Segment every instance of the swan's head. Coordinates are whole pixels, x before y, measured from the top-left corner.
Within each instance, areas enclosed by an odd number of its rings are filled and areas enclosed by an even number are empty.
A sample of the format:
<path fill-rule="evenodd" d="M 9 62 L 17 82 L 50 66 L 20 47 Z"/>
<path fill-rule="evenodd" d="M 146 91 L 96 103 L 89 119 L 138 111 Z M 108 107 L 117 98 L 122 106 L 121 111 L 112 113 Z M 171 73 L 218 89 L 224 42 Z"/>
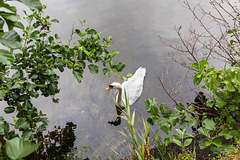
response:
<path fill-rule="evenodd" d="M 115 89 L 122 89 L 122 87 L 120 83 L 114 82 L 113 83 L 109 85 L 106 89 L 106 90 Z"/>

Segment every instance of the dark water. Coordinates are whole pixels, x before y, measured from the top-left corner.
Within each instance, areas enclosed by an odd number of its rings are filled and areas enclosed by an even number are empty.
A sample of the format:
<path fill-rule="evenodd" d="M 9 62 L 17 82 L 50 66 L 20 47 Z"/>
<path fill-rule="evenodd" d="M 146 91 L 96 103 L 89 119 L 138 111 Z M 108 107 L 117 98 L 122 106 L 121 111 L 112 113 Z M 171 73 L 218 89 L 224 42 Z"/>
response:
<path fill-rule="evenodd" d="M 131 108 L 136 110 L 136 130 L 142 130 L 142 117 L 147 117 L 148 115 L 144 108 L 144 101 L 150 97 L 156 97 L 161 102 L 167 103 L 171 101 L 164 92 L 157 78 L 163 74 L 167 66 L 170 77 L 175 85 L 182 72 L 182 68 L 169 60 L 168 53 L 173 52 L 168 48 L 163 46 L 160 41 L 158 35 L 162 36 L 164 40 L 170 43 L 175 44 L 179 42 L 174 26 L 181 26 L 188 28 L 193 19 L 189 11 L 177 0 L 131 0 L 90 0 L 60 0 L 43 0 L 42 3 L 47 5 L 47 9 L 45 13 L 60 20 L 59 24 L 54 25 L 53 30 L 67 43 L 71 32 L 72 26 L 80 27 L 79 20 L 86 20 L 86 26 L 94 28 L 98 31 L 101 31 L 103 36 L 111 35 L 113 38 L 113 43 L 111 49 L 117 49 L 120 53 L 115 60 L 125 62 L 128 67 L 120 74 L 125 75 L 130 72 L 132 73 L 140 66 L 147 68 L 147 74 L 144 83 L 144 89 L 142 95 L 137 102 L 133 104 Z M 113 92 L 109 92 L 104 89 L 113 81 L 123 82 L 115 76 L 108 78 L 101 74 L 93 75 L 86 69 L 83 82 L 79 84 L 76 81 L 70 71 L 60 75 L 60 84 L 61 92 L 56 96 L 61 99 L 59 104 L 53 104 L 50 99 L 41 98 L 36 102 L 45 114 L 46 113 L 51 122 L 49 129 L 53 129 L 55 125 L 65 126 L 66 122 L 72 122 L 77 125 L 75 132 L 76 137 L 75 146 L 80 147 L 89 146 L 94 150 L 93 155 L 99 155 L 105 158 L 110 155 L 121 157 L 128 155 L 128 154 L 121 144 L 127 142 L 118 131 L 122 131 L 122 126 L 125 126 L 123 119 L 121 125 L 117 126 L 111 125 L 107 122 L 116 120 L 116 112 L 112 98 Z M 198 0 L 190 3 L 194 5 L 200 2 L 205 6 L 207 2 Z M 182 34 L 186 33 L 185 29 Z"/>

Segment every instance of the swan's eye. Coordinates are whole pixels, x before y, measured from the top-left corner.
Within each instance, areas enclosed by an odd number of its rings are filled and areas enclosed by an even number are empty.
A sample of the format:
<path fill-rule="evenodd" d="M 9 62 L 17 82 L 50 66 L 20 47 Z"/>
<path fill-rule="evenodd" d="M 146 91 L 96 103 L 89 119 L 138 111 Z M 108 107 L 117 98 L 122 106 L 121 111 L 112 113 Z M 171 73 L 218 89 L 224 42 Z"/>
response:
<path fill-rule="evenodd" d="M 115 86 L 109 85 L 109 88 L 113 88 Z"/>

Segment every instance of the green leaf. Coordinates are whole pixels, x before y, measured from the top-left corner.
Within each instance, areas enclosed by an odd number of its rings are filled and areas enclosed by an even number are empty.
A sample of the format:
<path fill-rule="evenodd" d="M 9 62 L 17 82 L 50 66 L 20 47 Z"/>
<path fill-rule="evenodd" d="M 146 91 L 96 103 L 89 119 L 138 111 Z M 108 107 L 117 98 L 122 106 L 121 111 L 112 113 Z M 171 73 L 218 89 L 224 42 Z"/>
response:
<path fill-rule="evenodd" d="M 167 146 L 170 142 L 170 139 L 168 138 L 164 138 L 163 143 L 163 145 Z"/>
<path fill-rule="evenodd" d="M 15 107 L 5 107 L 4 111 L 6 114 L 13 113 L 15 111 Z"/>
<path fill-rule="evenodd" d="M 206 142 L 210 141 L 207 139 L 201 139 L 199 142 L 199 146 L 201 150 L 206 148 L 207 146 L 206 147 Z"/>
<path fill-rule="evenodd" d="M 128 78 L 124 77 L 125 76 L 120 76 L 120 78 L 124 81 L 128 81 Z"/>
<path fill-rule="evenodd" d="M 126 64 L 121 62 L 115 66 L 117 71 L 117 72 L 121 72 L 126 66 Z"/>
<path fill-rule="evenodd" d="M 168 135 L 170 132 L 171 134 L 171 128 L 169 128 L 169 127 L 164 125 L 160 125 L 160 129 L 165 133 Z"/>
<path fill-rule="evenodd" d="M 16 128 L 19 129 L 28 129 L 30 127 L 29 123 L 25 117 L 23 118 L 19 118 L 16 123 Z"/>
<path fill-rule="evenodd" d="M 18 81 L 14 81 L 16 82 L 13 82 L 9 88 L 12 89 L 17 89 L 21 87 L 20 83 Z"/>
<path fill-rule="evenodd" d="M 187 138 L 184 142 L 184 147 L 185 147 L 191 144 L 192 140 L 190 137 L 188 140 Z"/>
<path fill-rule="evenodd" d="M 1 49 L 0 50 L 0 62 L 5 65 L 11 65 L 13 63 L 14 59 L 15 58 L 13 53 L 9 51 Z"/>
<path fill-rule="evenodd" d="M 3 34 L 0 38 L 0 43 L 1 43 L 5 46 L 9 48 L 16 49 L 16 48 L 20 48 L 22 46 L 20 37 L 18 33 L 16 31 L 12 30 L 11 31 L 3 33 Z"/>
<path fill-rule="evenodd" d="M 211 143 L 213 144 L 217 147 L 221 147 L 222 145 L 222 141 L 218 139 L 216 139 Z"/>
<path fill-rule="evenodd" d="M 216 103 L 215 102 L 209 99 L 208 99 L 206 103 L 208 107 L 214 107 L 212 106 Z"/>
<path fill-rule="evenodd" d="M 6 152 L 7 156 L 11 159 L 20 159 L 27 156 L 36 150 L 37 150 L 40 145 L 40 144 L 31 143 L 22 139 L 18 137 L 16 137 L 12 139 L 7 141 L 6 144 Z"/>
<path fill-rule="evenodd" d="M 40 1 L 38 0 L 17 0 L 20 2 L 24 4 L 30 8 L 31 9 L 43 10 L 42 9 L 42 5 Z"/>
<path fill-rule="evenodd" d="M 231 126 L 235 125 L 236 124 L 236 120 L 231 116 L 228 116 L 226 120 L 226 123 L 230 125 Z"/>
<path fill-rule="evenodd" d="M 126 77 L 131 77 L 133 74 L 132 73 L 128 73 Z"/>
<path fill-rule="evenodd" d="M 20 70 L 19 70 L 13 74 L 12 78 L 15 79 L 16 79 L 22 76 L 23 74 L 24 73 Z"/>
<path fill-rule="evenodd" d="M 219 101 L 221 102 L 217 103 L 218 108 L 222 108 L 228 103 L 225 101 Z"/>
<path fill-rule="evenodd" d="M 229 105 L 228 108 L 230 111 L 237 111 L 238 110 L 238 106 L 236 105 Z"/>
<path fill-rule="evenodd" d="M 183 133 L 184 135 L 185 130 L 180 129 L 176 129 L 176 130 L 181 137 L 182 137 Z"/>
<path fill-rule="evenodd" d="M 218 135 L 219 136 L 223 136 L 227 139 L 229 139 L 233 137 L 231 134 L 231 131 L 230 133 L 228 129 L 225 129 L 221 131 Z"/>
<path fill-rule="evenodd" d="M 202 80 L 202 76 L 201 73 L 193 73 L 195 74 L 193 80 L 193 82 L 196 86 L 200 84 Z"/>
<path fill-rule="evenodd" d="M 110 70 L 107 68 L 103 68 L 103 70 L 102 70 L 104 75 L 108 77 L 110 77 Z"/>
<path fill-rule="evenodd" d="M 206 128 L 202 127 L 201 127 L 197 129 L 198 131 L 199 132 L 203 135 L 209 138 L 210 138 L 210 135 Z"/>
<path fill-rule="evenodd" d="M 97 31 L 94 29 L 89 29 L 88 31 L 87 29 L 87 34 L 93 34 L 91 35 L 96 34 L 97 34 Z"/>
<path fill-rule="evenodd" d="M 190 66 L 200 71 L 202 71 L 206 65 L 207 68 L 209 65 L 208 61 L 204 60 L 201 60 L 201 61 L 197 63 L 194 63 Z"/>
<path fill-rule="evenodd" d="M 22 137 L 24 140 L 28 140 L 34 137 L 33 132 L 29 130 L 25 130 L 23 133 Z"/>
<path fill-rule="evenodd" d="M 98 66 L 94 65 L 95 64 L 92 64 L 88 65 L 88 67 L 91 73 L 93 74 L 97 74 L 99 70 Z"/>
<path fill-rule="evenodd" d="M 0 11 L 0 16 L 6 20 L 4 21 L 18 22 L 16 21 L 20 20 L 20 16 L 14 13 L 4 12 L 5 11 Z"/>
<path fill-rule="evenodd" d="M 0 118 L 0 134 L 3 134 L 8 133 L 9 129 L 9 124 L 5 122 L 3 117 L 1 115 Z"/>
<path fill-rule="evenodd" d="M 226 85 L 224 89 L 223 90 L 231 92 L 235 92 L 236 90 L 231 82 L 229 81 Z"/>
<path fill-rule="evenodd" d="M 29 90 L 27 91 L 31 91 L 36 88 L 36 85 L 29 83 L 26 85 L 26 88 Z"/>
<path fill-rule="evenodd" d="M 205 141 L 205 144 L 207 147 L 211 145 L 213 143 L 210 141 Z"/>
<path fill-rule="evenodd" d="M 175 135 L 174 134 L 171 138 L 171 141 L 181 147 L 182 145 L 180 139 L 179 141 L 179 136 Z"/>
<path fill-rule="evenodd" d="M 112 58 L 119 54 L 119 51 L 115 50 L 113 50 L 112 52 L 111 50 L 110 57 L 111 58 Z"/>
<path fill-rule="evenodd" d="M 51 22 L 58 23 L 59 23 L 59 20 L 57 19 L 52 19 Z"/>
<path fill-rule="evenodd" d="M 83 79 L 83 76 L 81 72 L 73 71 L 73 74 L 76 79 L 78 82 L 79 83 L 81 83 Z"/>
<path fill-rule="evenodd" d="M 197 125 L 197 121 L 194 117 L 190 117 L 189 121 L 190 125 L 195 126 Z"/>
<path fill-rule="evenodd" d="M 179 112 L 183 111 L 185 107 L 184 106 L 182 103 L 178 103 L 178 105 L 176 105 L 176 110 Z"/>
<path fill-rule="evenodd" d="M 158 99 L 154 97 L 150 97 L 150 98 L 144 101 L 144 102 L 147 107 L 151 107 L 157 105 L 158 101 Z"/>
<path fill-rule="evenodd" d="M 82 34 L 80 30 L 79 29 L 75 29 L 74 33 L 75 33 L 81 37 L 82 37 Z"/>
<path fill-rule="evenodd" d="M 5 97 L 6 93 L 0 90 L 0 100 L 3 100 Z"/>
<path fill-rule="evenodd" d="M 211 130 L 215 130 L 216 129 L 215 126 L 215 122 L 211 119 L 208 118 L 204 119 L 202 123 L 203 127 L 205 127 L 207 129 Z"/>
<path fill-rule="evenodd" d="M 29 94 L 31 97 L 38 98 L 39 94 L 37 91 L 29 91 Z M 57 88 L 56 87 L 56 89 L 57 89 Z"/>
<path fill-rule="evenodd" d="M 15 6 L 10 6 L 9 4 L 5 3 L 2 1 L 0 1 L 0 7 L 3 7 L 15 13 L 16 13 L 17 10 Z"/>

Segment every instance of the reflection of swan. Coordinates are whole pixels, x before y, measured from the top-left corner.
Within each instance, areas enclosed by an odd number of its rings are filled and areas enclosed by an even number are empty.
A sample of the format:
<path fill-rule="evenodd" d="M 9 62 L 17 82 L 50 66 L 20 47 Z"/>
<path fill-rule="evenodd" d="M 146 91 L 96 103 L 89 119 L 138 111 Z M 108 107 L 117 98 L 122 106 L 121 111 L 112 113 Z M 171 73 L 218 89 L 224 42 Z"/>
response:
<path fill-rule="evenodd" d="M 118 95 L 117 93 L 116 99 L 118 106 L 122 109 L 124 108 L 125 100 L 125 90 L 129 101 L 129 105 L 132 105 L 140 96 L 142 92 L 143 88 L 143 83 L 146 72 L 146 68 L 139 67 L 141 68 L 138 68 L 132 77 L 128 78 L 128 81 L 124 81 L 122 84 L 115 82 L 114 81 L 111 85 L 110 83 L 109 87 L 105 90 L 116 89 L 118 90 Z"/>

